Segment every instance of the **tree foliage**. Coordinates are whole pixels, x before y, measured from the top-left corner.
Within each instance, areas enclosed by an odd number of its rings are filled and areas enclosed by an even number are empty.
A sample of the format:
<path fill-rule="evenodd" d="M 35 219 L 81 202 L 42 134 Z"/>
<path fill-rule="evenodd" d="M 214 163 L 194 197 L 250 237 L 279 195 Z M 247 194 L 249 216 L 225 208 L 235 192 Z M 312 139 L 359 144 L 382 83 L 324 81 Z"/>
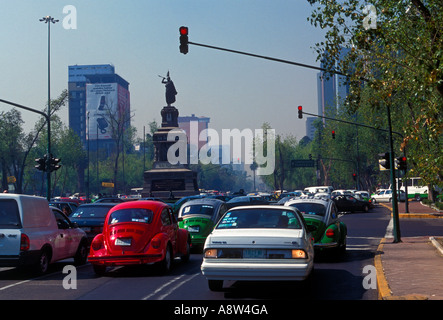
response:
<path fill-rule="evenodd" d="M 354 113 L 365 104 L 370 106 L 374 114 L 385 114 L 386 106 L 391 108 L 394 129 L 403 135 L 401 150 L 407 149 L 408 159 L 411 176 L 421 176 L 429 184 L 442 186 L 443 176 L 443 156 L 442 149 L 443 137 L 443 4 L 442 0 L 402 0 L 398 1 L 384 0 L 373 0 L 371 8 L 366 1 L 352 0 L 341 1 L 329 0 L 307 0 L 314 8 L 308 20 L 312 25 L 326 30 L 326 36 L 324 41 L 316 44 L 318 59 L 326 62 L 326 68 L 347 74 L 351 90 L 346 102 L 346 109 Z M 342 48 L 349 48 L 349 54 L 336 65 Z"/>

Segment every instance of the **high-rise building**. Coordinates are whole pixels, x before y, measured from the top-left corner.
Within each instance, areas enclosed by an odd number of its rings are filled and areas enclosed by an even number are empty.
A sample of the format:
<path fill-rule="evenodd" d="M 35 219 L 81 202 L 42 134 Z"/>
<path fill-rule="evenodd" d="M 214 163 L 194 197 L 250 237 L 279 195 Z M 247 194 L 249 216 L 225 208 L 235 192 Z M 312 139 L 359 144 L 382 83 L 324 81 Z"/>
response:
<path fill-rule="evenodd" d="M 331 116 L 335 115 L 340 105 L 346 98 L 349 93 L 350 87 L 345 81 L 346 77 L 336 74 L 329 74 L 327 75 L 322 71 L 317 74 L 318 109 L 318 116 Z M 312 125 L 313 121 L 306 121 L 306 131 L 309 135 L 307 136 L 314 137 L 315 129 Z M 349 53 L 350 49 L 348 48 L 342 48 L 339 59 L 334 66 L 338 66 L 338 62 L 344 58 Z M 323 60 L 320 65 L 321 68 L 325 68 L 326 66 Z M 323 118 L 324 124 L 326 122 Z"/>
<path fill-rule="evenodd" d="M 207 131 L 203 130 L 208 129 L 208 125 L 210 121 L 210 118 L 202 116 L 198 117 L 193 114 L 190 116 L 178 116 L 178 124 L 179 128 L 185 131 L 188 138 L 188 145 L 196 145 L 198 151 L 206 144 L 208 143 Z"/>
<path fill-rule="evenodd" d="M 69 83 L 68 81 L 69 99 L 69 126 L 78 135 L 85 146 L 88 140 L 95 143 L 90 143 L 90 149 L 103 148 L 109 152 L 115 144 L 114 136 L 112 119 L 116 120 L 124 129 L 130 126 L 130 103 L 129 82 L 124 79 L 116 73 L 114 66 L 107 64 L 105 65 L 74 65 L 68 67 Z"/>
<path fill-rule="evenodd" d="M 346 79 L 344 76 L 336 74 L 329 74 L 326 76 L 324 71 L 317 73 L 318 104 L 318 115 L 323 116 L 327 116 L 336 113 L 340 105 L 346 98 L 349 93 L 349 84 L 346 83 Z M 335 64 L 336 68 L 338 68 L 338 63 L 349 53 L 350 49 L 346 48 L 341 48 L 339 60 Z M 322 68 L 327 68 L 323 60 L 320 66 Z"/>

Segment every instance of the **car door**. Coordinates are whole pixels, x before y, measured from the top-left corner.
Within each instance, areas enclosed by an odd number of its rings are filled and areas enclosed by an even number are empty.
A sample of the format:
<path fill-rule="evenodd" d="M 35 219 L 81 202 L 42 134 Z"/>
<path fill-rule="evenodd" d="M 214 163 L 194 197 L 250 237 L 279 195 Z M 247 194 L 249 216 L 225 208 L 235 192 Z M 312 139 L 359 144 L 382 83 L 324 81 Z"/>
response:
<path fill-rule="evenodd" d="M 71 227 L 69 220 L 58 210 L 51 208 L 57 222 L 58 232 L 56 237 L 55 244 L 54 260 L 58 260 L 74 256 L 78 245 L 78 241 L 76 235 L 74 231 Z"/>
<path fill-rule="evenodd" d="M 357 200 L 356 198 L 350 195 L 346 195 L 346 202 L 348 207 L 350 211 L 353 211 L 358 209 L 358 205 Z"/>
<path fill-rule="evenodd" d="M 168 208 L 164 208 L 162 211 L 161 216 L 162 228 L 162 232 L 163 232 L 168 235 L 169 240 L 170 239 L 174 252 L 176 252 L 176 236 L 178 227 L 176 223 L 173 223 L 172 214 L 171 210 Z"/>

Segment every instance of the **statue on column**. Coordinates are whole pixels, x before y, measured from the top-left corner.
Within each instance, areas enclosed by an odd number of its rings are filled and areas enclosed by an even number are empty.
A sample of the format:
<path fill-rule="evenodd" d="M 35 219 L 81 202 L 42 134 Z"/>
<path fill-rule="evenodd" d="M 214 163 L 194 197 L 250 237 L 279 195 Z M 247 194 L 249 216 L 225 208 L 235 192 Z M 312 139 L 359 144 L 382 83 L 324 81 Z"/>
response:
<path fill-rule="evenodd" d="M 166 98 L 166 102 L 168 106 L 172 106 L 170 105 L 176 101 L 175 95 L 176 96 L 177 95 L 177 91 L 176 90 L 173 82 L 170 78 L 169 74 L 169 70 L 166 77 L 162 77 L 162 83 L 165 84 L 166 90 L 166 95 L 165 93 Z"/>

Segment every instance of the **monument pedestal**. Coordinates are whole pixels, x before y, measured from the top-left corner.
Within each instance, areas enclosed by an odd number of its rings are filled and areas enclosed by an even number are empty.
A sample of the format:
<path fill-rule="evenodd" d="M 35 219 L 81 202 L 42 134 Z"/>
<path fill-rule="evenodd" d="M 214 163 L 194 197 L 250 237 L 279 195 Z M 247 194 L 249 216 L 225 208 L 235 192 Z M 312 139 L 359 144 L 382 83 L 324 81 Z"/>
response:
<path fill-rule="evenodd" d="M 155 149 L 154 163 L 152 169 L 144 172 L 144 181 L 142 197 L 155 197 L 164 199 L 177 198 L 199 194 L 197 179 L 197 173 L 191 170 L 185 164 L 171 164 L 167 158 L 167 154 L 169 147 L 175 143 L 175 141 L 168 141 L 167 137 L 170 130 L 178 130 L 178 110 L 172 106 L 167 106 L 162 109 L 162 127 L 157 130 L 153 136 L 153 141 Z"/>
<path fill-rule="evenodd" d="M 155 197 L 164 199 L 177 198 L 199 194 L 199 191 L 197 183 L 197 173 L 185 167 L 176 166 L 172 166 L 167 163 L 168 166 L 161 163 L 157 163 L 157 167 L 144 172 L 144 182 L 142 194 L 142 197 Z"/>

